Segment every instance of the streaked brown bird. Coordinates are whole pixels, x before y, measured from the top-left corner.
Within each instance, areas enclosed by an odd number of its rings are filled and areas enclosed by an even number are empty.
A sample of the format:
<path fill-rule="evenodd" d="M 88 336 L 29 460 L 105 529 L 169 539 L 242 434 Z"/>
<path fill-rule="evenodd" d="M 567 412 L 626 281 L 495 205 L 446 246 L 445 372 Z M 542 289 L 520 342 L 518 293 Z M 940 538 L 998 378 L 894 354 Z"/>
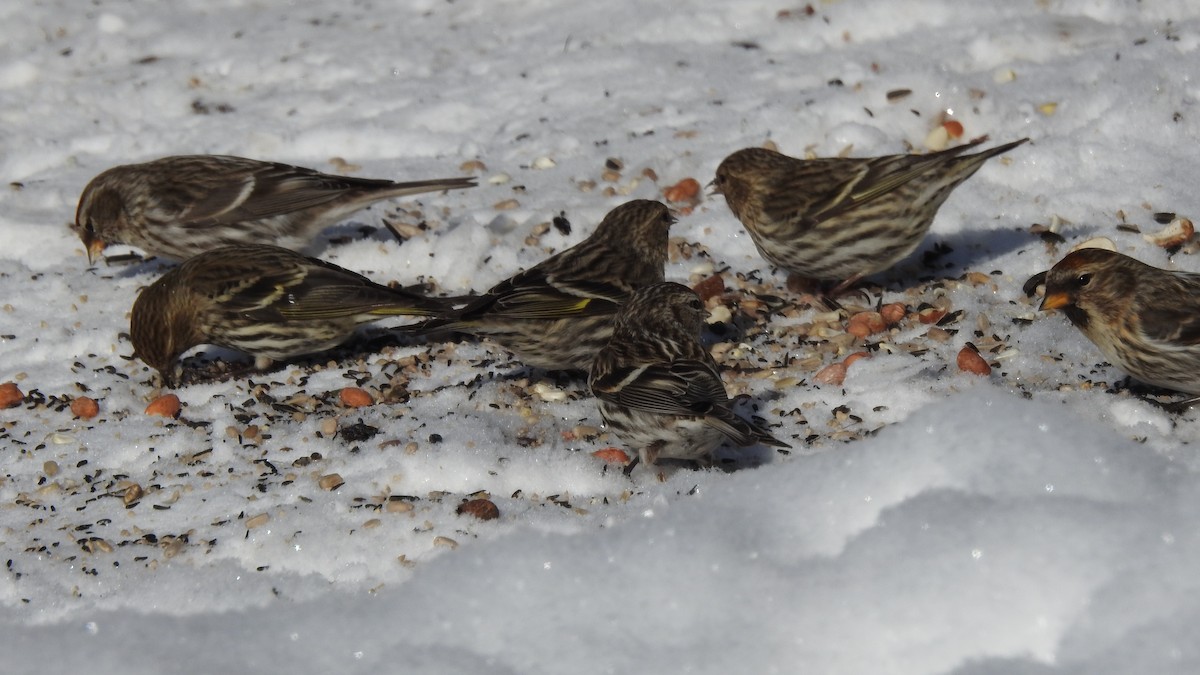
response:
<path fill-rule="evenodd" d="M 181 261 L 217 247 L 242 244 L 270 244 L 302 252 L 320 231 L 380 199 L 475 186 L 475 179 L 468 177 L 402 182 L 331 175 L 300 167 L 231 156 L 207 155 L 170 156 L 145 163 L 117 166 L 98 174 L 82 191 L 73 227 L 81 237 L 91 263 L 109 244 L 128 244 L 142 249 L 146 254 Z"/>
<path fill-rule="evenodd" d="M 431 334 L 459 332 L 490 338 L 513 352 L 525 365 L 553 370 L 587 370 L 612 333 L 612 321 L 618 307 L 634 289 L 663 280 L 668 251 L 668 235 L 675 218 L 664 204 L 650 200 L 634 200 L 612 209 L 587 239 L 500 283 L 460 309 L 416 327 L 419 333 Z"/>
<path fill-rule="evenodd" d="M 914 251 L 926 235 L 940 206 L 956 187 L 976 172 L 987 159 L 1008 151 L 1029 140 L 1023 139 L 967 156 L 964 151 L 986 141 L 986 137 L 958 147 L 923 155 L 895 155 L 872 158 L 819 158 L 805 161 L 763 148 L 747 148 L 731 154 L 720 163 L 712 185 L 714 193 L 723 194 L 731 211 L 747 230 L 761 255 L 770 263 L 802 277 L 836 284 L 825 296 L 832 299 L 868 275 L 888 269 Z"/>
<path fill-rule="evenodd" d="M 274 361 L 331 349 L 348 339 L 359 325 L 391 316 L 431 316 L 448 310 L 448 303 L 404 290 L 389 288 L 336 265 L 275 246 L 245 244 L 214 249 L 188 259 L 141 292 L 133 305 L 129 332 L 136 356 L 158 371 L 167 387 L 179 383 L 178 357 L 196 345 L 209 344 L 245 352 L 254 357 L 257 369 L 266 368 Z"/>
<path fill-rule="evenodd" d="M 1046 274 L 1042 310 L 1059 310 L 1097 346 L 1108 361 L 1136 379 L 1155 386 L 1200 396 L 1200 274 L 1159 269 L 1119 253 L 1095 248 L 1084 248 L 1068 254 Z M 1196 399 L 1180 402 L 1185 405 Z"/>
<path fill-rule="evenodd" d="M 637 461 L 652 465 L 662 457 L 709 463 L 713 451 L 727 440 L 739 446 L 762 444 L 778 447 L 790 447 L 765 430 L 735 415 L 715 362 L 699 340 L 707 312 L 697 294 L 685 286 L 669 281 L 636 289 L 616 315 L 611 341 L 599 352 L 590 371 L 589 386 L 596 397 L 602 417 L 620 439 L 638 452 Z"/>

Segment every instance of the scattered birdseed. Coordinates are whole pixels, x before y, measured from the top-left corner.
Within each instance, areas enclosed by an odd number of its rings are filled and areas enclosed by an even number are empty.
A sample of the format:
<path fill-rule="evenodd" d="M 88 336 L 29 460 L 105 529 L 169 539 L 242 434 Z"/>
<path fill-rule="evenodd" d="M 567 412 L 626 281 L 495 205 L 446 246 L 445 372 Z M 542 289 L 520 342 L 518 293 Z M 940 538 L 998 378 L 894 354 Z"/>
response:
<path fill-rule="evenodd" d="M 462 503 L 456 508 L 456 512 L 460 515 L 469 515 L 483 521 L 494 520 L 500 517 L 500 513 L 498 507 L 491 500 L 483 498 L 478 498 L 466 501 Z"/>
<path fill-rule="evenodd" d="M 269 522 L 270 518 L 269 513 L 261 513 L 245 521 L 245 526 L 247 530 L 257 528 L 264 525 Z"/>

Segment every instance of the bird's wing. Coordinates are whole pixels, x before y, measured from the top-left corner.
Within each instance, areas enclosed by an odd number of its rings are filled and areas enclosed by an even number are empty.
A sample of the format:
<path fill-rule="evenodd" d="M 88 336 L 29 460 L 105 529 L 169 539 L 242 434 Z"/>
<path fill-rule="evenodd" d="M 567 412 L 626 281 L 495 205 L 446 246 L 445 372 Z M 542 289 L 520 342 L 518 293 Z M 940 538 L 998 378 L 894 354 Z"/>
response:
<path fill-rule="evenodd" d="M 651 364 L 616 366 L 609 363 L 602 366 L 602 372 L 589 383 L 593 393 L 599 398 L 637 410 L 657 414 L 701 417 L 706 424 L 718 430 L 736 444 L 743 447 L 761 443 L 778 447 L 790 447 L 770 434 L 738 416 L 732 410 L 728 396 L 714 364 L 706 361 L 684 359 L 665 364 Z"/>
<path fill-rule="evenodd" d="M 773 192 L 780 196 L 778 206 L 767 204 L 768 214 L 777 219 L 790 219 L 804 218 L 813 224 L 840 216 L 862 205 L 889 193 L 953 160 L 956 156 L 984 141 L 980 140 L 938 152 L 922 155 L 891 155 L 859 160 L 836 158 L 821 158 L 797 162 L 784 179 L 790 185 L 777 187 Z M 792 202 L 791 213 L 769 213 L 774 208 L 787 208 L 789 198 Z M 828 185 L 827 190 L 813 189 L 821 185 Z M 811 195 L 806 199 L 797 199 L 797 195 Z"/>
<path fill-rule="evenodd" d="M 659 414 L 701 416 L 709 414 L 715 406 L 728 403 L 728 396 L 718 375 L 712 365 L 699 360 L 682 360 L 664 364 L 649 364 L 616 366 L 593 381 L 592 388 L 597 396 L 634 409 Z"/>
<path fill-rule="evenodd" d="M 731 409 L 727 393 L 714 366 L 710 363 L 697 360 L 680 360 L 667 364 L 615 367 L 592 381 L 591 388 L 597 397 L 637 410 L 657 414 L 699 417 L 739 446 L 749 446 L 760 442 L 779 447 L 788 446 L 735 414 Z"/>
<path fill-rule="evenodd" d="M 245 256 L 229 256 L 222 264 L 195 270 L 190 285 L 197 293 L 202 291 L 217 304 L 230 311 L 244 313 L 258 312 L 272 307 L 283 298 L 289 289 L 303 282 L 306 272 L 303 265 L 276 264 L 273 260 L 270 264 Z"/>
<path fill-rule="evenodd" d="M 349 186 L 342 180 L 306 169 L 277 164 L 270 164 L 256 171 L 242 175 L 239 180 L 233 180 L 208 193 L 194 205 L 187 215 L 187 219 L 197 224 L 212 226 L 264 218 L 295 212 L 328 203 L 345 194 Z"/>
<path fill-rule="evenodd" d="M 853 178 L 840 186 L 840 190 L 815 206 L 812 216 L 819 220 L 834 218 L 891 192 L 927 173 L 948 159 L 939 155 L 902 155 L 881 157 L 859 166 Z M 960 146 L 964 149 L 969 146 Z"/>
<path fill-rule="evenodd" d="M 428 315 L 447 309 L 442 302 L 410 292 L 379 285 L 358 274 L 319 260 L 314 259 L 292 264 L 276 261 L 271 264 L 255 266 L 252 262 L 224 270 L 225 277 L 207 286 L 216 289 L 214 294 L 225 309 L 259 321 L 310 320 L 341 318 L 369 314 L 387 315 L 400 314 Z"/>
<path fill-rule="evenodd" d="M 1178 344 L 1187 347 L 1200 346 L 1200 312 L 1197 308 L 1196 288 L 1200 288 L 1200 274 L 1176 273 L 1172 278 L 1177 291 L 1169 296 L 1182 298 L 1186 301 L 1182 303 L 1163 302 L 1162 297 L 1152 297 L 1138 302 L 1139 308 L 1137 315 L 1140 321 L 1141 332 L 1149 339 L 1161 342 Z M 1167 295 L 1160 290 L 1154 291 L 1156 295 Z"/>
<path fill-rule="evenodd" d="M 222 157 L 221 183 L 213 185 L 208 181 L 191 181 L 177 187 L 190 193 L 173 200 L 179 219 L 194 227 L 214 227 L 286 214 L 325 204 L 345 195 L 349 191 L 379 189 L 392 185 L 391 181 L 329 175 L 303 167 L 231 157 Z"/>
<path fill-rule="evenodd" d="M 818 158 L 811 160 L 796 160 L 794 164 L 773 171 L 769 187 L 762 191 L 763 199 L 762 208 L 764 219 L 770 222 L 814 225 L 822 219 L 828 217 L 827 213 L 833 205 L 844 199 L 853 186 L 861 180 L 863 169 L 861 165 L 834 158 Z M 816 186 L 829 186 L 826 190 L 815 189 Z"/>
<path fill-rule="evenodd" d="M 576 282 L 569 284 L 554 280 L 535 267 L 499 284 L 461 309 L 458 314 L 460 320 L 469 321 L 485 316 L 498 318 L 527 319 L 554 319 L 612 313 L 615 309 L 617 299 L 623 299 L 626 294 L 624 290 L 599 282 Z"/>

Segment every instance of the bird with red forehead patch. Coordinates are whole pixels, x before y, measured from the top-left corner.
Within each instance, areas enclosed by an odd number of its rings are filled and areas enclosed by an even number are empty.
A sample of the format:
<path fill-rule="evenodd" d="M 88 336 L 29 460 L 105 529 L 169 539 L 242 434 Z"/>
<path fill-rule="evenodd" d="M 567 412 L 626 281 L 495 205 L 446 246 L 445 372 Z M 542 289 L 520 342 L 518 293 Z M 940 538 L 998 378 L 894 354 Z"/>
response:
<path fill-rule="evenodd" d="M 1200 396 L 1200 274 L 1156 268 L 1120 253 L 1096 248 L 1085 248 L 1070 253 L 1045 274 L 1045 296 L 1040 308 L 1044 310 L 1061 310 L 1080 331 L 1099 348 L 1109 362 L 1143 383 Z"/>

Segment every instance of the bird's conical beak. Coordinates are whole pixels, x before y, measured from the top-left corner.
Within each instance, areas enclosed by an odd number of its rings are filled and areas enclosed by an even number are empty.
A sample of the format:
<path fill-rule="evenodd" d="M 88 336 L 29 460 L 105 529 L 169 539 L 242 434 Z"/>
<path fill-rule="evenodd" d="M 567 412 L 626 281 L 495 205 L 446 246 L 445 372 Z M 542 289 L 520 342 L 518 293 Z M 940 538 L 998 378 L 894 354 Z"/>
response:
<path fill-rule="evenodd" d="M 720 188 L 716 184 L 716 178 L 705 185 L 707 195 L 710 197 L 722 194 Z"/>
<path fill-rule="evenodd" d="M 84 239 L 84 243 L 87 254 L 89 265 L 94 265 L 101 255 L 107 245 L 104 241 L 94 237 L 85 235 Z"/>
<path fill-rule="evenodd" d="M 1064 292 L 1054 292 L 1046 295 L 1041 304 L 1039 309 L 1042 311 L 1055 310 L 1071 305 L 1073 301 L 1069 294 Z"/>

